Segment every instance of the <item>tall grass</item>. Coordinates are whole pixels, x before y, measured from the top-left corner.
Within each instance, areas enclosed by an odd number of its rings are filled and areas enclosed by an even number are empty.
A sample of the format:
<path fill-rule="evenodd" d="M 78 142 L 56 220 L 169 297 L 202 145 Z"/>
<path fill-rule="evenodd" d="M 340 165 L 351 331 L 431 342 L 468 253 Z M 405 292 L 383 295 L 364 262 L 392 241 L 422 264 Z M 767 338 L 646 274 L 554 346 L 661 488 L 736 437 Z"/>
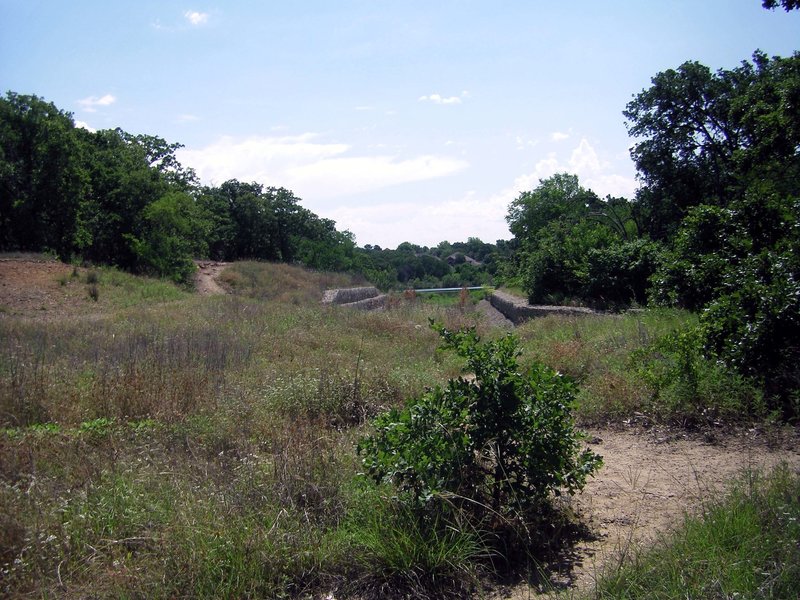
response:
<path fill-rule="evenodd" d="M 372 416 L 460 373 L 456 358 L 437 352 L 438 336 L 427 327 L 431 316 L 451 329 L 473 324 L 484 337 L 498 335 L 468 305 L 443 307 L 397 299 L 389 312 L 367 313 L 319 305 L 324 288 L 358 284 L 350 278 L 268 263 L 244 263 L 228 269 L 222 278 L 234 295 L 195 297 L 171 285 L 98 269 L 98 301 L 89 318 L 38 321 L 5 317 L 0 320 L 0 555 L 0 594 L 15 597 L 298 597 L 351 594 L 380 598 L 395 589 L 407 594 L 465 594 L 479 583 L 480 565 L 487 565 L 483 541 L 475 532 L 424 526 L 395 507 L 388 492 L 360 487 L 354 444 Z M 647 406 L 653 395 L 630 373 L 628 354 L 691 319 L 679 312 L 575 320 L 551 317 L 520 327 L 526 357 L 539 359 L 576 377 L 582 385 L 580 412 L 587 418 L 624 415 Z"/>

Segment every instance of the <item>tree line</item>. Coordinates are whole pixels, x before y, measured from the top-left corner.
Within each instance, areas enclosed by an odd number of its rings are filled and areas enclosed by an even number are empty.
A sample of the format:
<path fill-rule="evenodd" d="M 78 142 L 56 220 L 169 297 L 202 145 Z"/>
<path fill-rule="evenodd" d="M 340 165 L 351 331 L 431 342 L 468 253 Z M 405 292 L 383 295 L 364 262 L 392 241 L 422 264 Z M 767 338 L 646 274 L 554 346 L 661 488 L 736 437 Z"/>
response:
<path fill-rule="evenodd" d="M 151 135 L 133 135 L 118 128 L 93 132 L 76 126 L 71 114 L 36 96 L 8 92 L 0 101 L 0 251 L 51 252 L 62 259 L 114 265 L 130 271 L 170 278 L 179 283 L 188 283 L 194 271 L 194 258 L 225 260 L 251 259 L 299 263 L 314 269 L 359 272 L 382 288 L 478 285 L 490 283 L 497 267 L 491 255 L 495 247 L 472 237 L 465 243 L 441 243 L 433 249 L 405 242 L 393 250 L 369 245 L 357 249 L 352 233 L 338 230 L 334 221 L 320 217 L 304 207 L 290 190 L 231 180 L 216 186 L 201 186 L 193 170 L 182 166 L 174 154 L 182 146 Z"/>
<path fill-rule="evenodd" d="M 785 414 L 800 416 L 800 52 L 783 59 L 758 52 L 735 68 L 714 71 L 694 60 L 655 75 L 649 88 L 637 94 L 624 110 L 629 133 L 635 141 L 631 152 L 642 185 L 633 199 L 601 198 L 581 186 L 576 176 L 562 173 L 541 181 L 535 190 L 521 193 L 510 205 L 508 216 L 514 250 L 504 274 L 524 288 L 533 303 L 575 300 L 604 307 L 643 304 L 682 307 L 700 313 L 700 325 L 693 335 L 707 358 L 719 361 L 747 377 L 757 378 Z"/>
<path fill-rule="evenodd" d="M 188 282 L 194 270 L 193 258 L 207 257 L 226 260 L 250 258 L 304 263 L 317 268 L 342 269 L 348 266 L 345 256 L 354 245 L 351 234 L 337 231 L 333 221 L 321 218 L 301 206 L 299 200 L 289 190 L 230 180 L 219 186 L 201 186 L 193 170 L 182 166 L 174 154 L 181 146 L 151 135 L 134 135 L 119 129 L 92 132 L 75 126 L 72 115 L 38 97 L 8 92 L 0 104 L 0 251 L 49 251 L 65 260 L 75 258 Z"/>

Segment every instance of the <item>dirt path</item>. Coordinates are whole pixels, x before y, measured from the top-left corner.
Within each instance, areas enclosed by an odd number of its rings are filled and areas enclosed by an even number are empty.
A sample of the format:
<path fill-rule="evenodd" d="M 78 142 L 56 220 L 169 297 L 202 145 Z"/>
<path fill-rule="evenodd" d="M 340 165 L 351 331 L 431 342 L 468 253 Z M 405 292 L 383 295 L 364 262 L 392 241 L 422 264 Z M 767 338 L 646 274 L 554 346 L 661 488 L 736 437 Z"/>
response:
<path fill-rule="evenodd" d="M 704 501 L 723 493 L 727 484 L 747 469 L 761 469 L 768 471 L 784 460 L 795 470 L 800 470 L 800 453 L 795 433 L 793 439 L 784 439 L 779 449 L 770 449 L 764 435 L 754 429 L 711 444 L 701 439 L 690 439 L 681 434 L 669 434 L 632 429 L 628 430 L 601 430 L 589 432 L 594 438 L 591 448 L 604 457 L 604 465 L 598 476 L 590 481 L 575 503 L 579 515 L 588 525 L 595 539 L 579 543 L 571 557 L 558 566 L 551 579 L 552 585 L 563 590 L 590 590 L 602 567 L 614 563 L 636 544 L 650 544 L 662 538 L 670 529 L 680 525 L 685 513 L 698 510 Z M 558 596 L 554 594 L 538 595 L 536 591 L 525 585 L 498 594 L 493 598 L 509 598 L 517 600 Z"/>
<path fill-rule="evenodd" d="M 221 273 L 230 263 L 226 262 L 206 261 L 195 261 L 198 267 L 198 271 L 195 276 L 195 283 L 198 294 L 204 295 L 226 294 L 226 290 L 218 283 L 217 279 Z"/>

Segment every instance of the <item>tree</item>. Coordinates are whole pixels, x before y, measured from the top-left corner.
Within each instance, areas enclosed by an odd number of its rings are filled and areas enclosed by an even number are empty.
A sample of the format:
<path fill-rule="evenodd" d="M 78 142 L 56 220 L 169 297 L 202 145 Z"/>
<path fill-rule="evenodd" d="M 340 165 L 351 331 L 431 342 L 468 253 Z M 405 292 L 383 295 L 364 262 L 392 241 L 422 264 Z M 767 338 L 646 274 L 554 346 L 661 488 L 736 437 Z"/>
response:
<path fill-rule="evenodd" d="M 144 233 L 145 222 L 143 212 L 147 206 L 156 201 L 169 191 L 170 185 L 158 170 L 152 167 L 146 148 L 138 143 L 134 137 L 119 129 L 91 132 L 79 130 L 85 158 L 85 167 L 90 179 L 90 185 L 81 205 L 81 218 L 86 234 L 79 250 L 86 259 L 100 263 L 113 264 L 128 270 L 135 270 L 139 264 L 139 254 L 132 244 L 132 239 L 141 239 Z"/>
<path fill-rule="evenodd" d="M 82 235 L 79 219 L 80 202 L 87 189 L 88 179 L 82 163 L 82 153 L 76 137 L 72 115 L 34 95 L 24 95 L 8 92 L 5 98 L 0 99 L 0 248 L 6 250 L 55 251 L 61 258 L 68 258 L 75 250 Z"/>
<path fill-rule="evenodd" d="M 510 205 L 506 219 L 513 235 L 521 240 L 533 240 L 538 232 L 553 221 L 562 221 L 573 222 L 587 215 L 591 209 L 599 202 L 599 198 L 592 192 L 581 187 L 576 175 L 561 173 L 540 181 L 536 190 L 521 193 Z"/>
<path fill-rule="evenodd" d="M 138 257 L 140 269 L 160 277 L 166 277 L 183 284 L 189 283 L 195 270 L 193 257 L 202 256 L 208 251 L 205 239 L 209 223 L 203 219 L 202 211 L 190 196 L 184 192 L 175 190 L 169 192 L 145 208 L 142 214 L 144 223 L 142 237 L 127 236 Z"/>
<path fill-rule="evenodd" d="M 690 207 L 701 204 L 726 206 L 736 198 L 741 198 L 751 181 L 773 175 L 791 186 L 800 174 L 797 149 L 800 144 L 800 55 L 796 53 L 790 58 L 770 58 L 756 51 L 751 62 L 746 61 L 734 69 L 713 71 L 695 61 L 657 74 L 652 80 L 652 86 L 635 97 L 623 113 L 628 120 L 629 133 L 640 140 L 634 146 L 631 153 L 644 185 L 637 199 L 645 218 L 645 225 L 652 238 L 663 240 L 671 238 Z"/>
<path fill-rule="evenodd" d="M 763 0 L 762 6 L 767 9 L 773 10 L 779 6 L 779 5 L 783 7 L 787 12 L 796 9 L 800 9 L 800 0 Z"/>
<path fill-rule="evenodd" d="M 582 188 L 576 175 L 558 174 L 543 180 L 535 190 L 523 193 L 511 204 L 507 218 L 516 246 L 512 260 L 518 261 L 517 272 L 531 303 L 560 302 L 567 298 L 580 298 L 606 302 L 623 303 L 622 296 L 628 302 L 639 299 L 639 290 L 646 284 L 638 278 L 649 276 L 643 262 L 622 266 L 617 259 L 616 269 L 625 271 L 628 275 L 617 274 L 627 282 L 625 290 L 603 291 L 603 282 L 595 279 L 590 282 L 589 263 L 590 252 L 597 252 L 623 242 L 638 234 L 631 206 L 623 199 L 609 198 L 603 202 L 593 191 Z M 595 275 L 610 267 L 610 257 L 604 261 L 602 255 L 595 255 Z M 634 261 L 635 252 L 623 256 Z M 614 258 L 622 259 L 621 253 Z"/>

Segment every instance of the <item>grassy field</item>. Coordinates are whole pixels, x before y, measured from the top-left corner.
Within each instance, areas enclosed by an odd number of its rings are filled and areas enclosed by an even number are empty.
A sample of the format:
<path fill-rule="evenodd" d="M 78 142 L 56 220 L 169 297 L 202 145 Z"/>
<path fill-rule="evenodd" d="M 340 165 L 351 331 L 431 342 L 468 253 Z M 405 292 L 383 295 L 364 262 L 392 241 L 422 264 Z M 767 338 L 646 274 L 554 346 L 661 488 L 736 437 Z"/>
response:
<path fill-rule="evenodd" d="M 373 416 L 459 374 L 459 362 L 437 350 L 438 337 L 427 325 L 431 317 L 451 328 L 474 325 L 485 337 L 504 335 L 483 322 L 470 303 L 443 306 L 397 298 L 388 312 L 364 313 L 319 305 L 323 289 L 360 283 L 347 277 L 264 263 L 238 263 L 222 274 L 231 295 L 199 297 L 168 285 L 103 269 L 80 285 L 96 286 L 97 308 L 88 316 L 46 320 L 6 317 L 0 320 L 0 588 L 5 595 L 20 597 L 322 597 L 326 594 L 384 597 L 388 592 L 458 596 L 479 590 L 492 564 L 477 532 L 424 530 L 392 503 L 392 490 L 376 488 L 360 478 L 354 446 Z M 580 385 L 578 416 L 585 423 L 620 419 L 641 413 L 669 421 L 733 415 L 753 391 L 722 374 L 652 347 L 652 343 L 691 320 L 690 315 L 674 312 L 649 312 L 578 319 L 550 316 L 517 329 L 525 350 L 521 362 L 540 360 L 575 378 Z M 657 375 L 674 368 L 699 371 L 694 390 L 666 390 Z M 696 405 L 711 384 L 740 395 L 728 405 Z"/>

